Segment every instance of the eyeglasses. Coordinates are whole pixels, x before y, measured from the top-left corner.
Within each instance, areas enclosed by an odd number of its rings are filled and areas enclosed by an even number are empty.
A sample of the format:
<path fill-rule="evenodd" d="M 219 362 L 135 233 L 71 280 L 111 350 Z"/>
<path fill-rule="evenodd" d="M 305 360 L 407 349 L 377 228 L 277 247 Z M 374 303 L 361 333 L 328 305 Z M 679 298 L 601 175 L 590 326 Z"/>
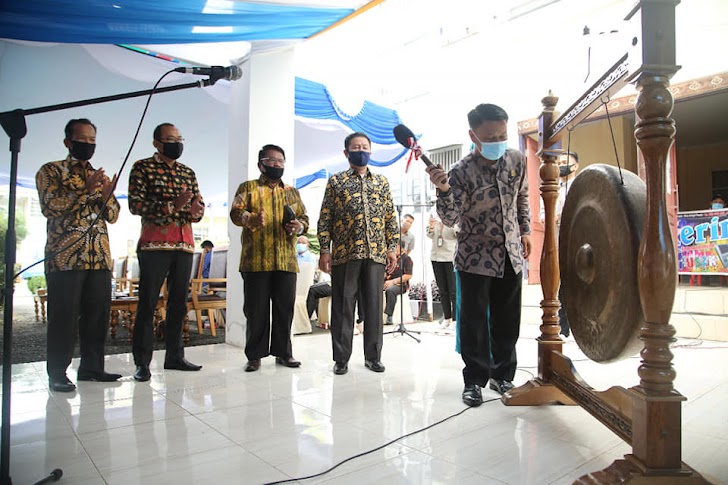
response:
<path fill-rule="evenodd" d="M 158 140 L 164 143 L 180 143 L 185 141 L 186 140 L 182 137 L 165 137 Z"/>
<path fill-rule="evenodd" d="M 262 158 L 261 157 L 260 162 L 267 165 L 284 165 L 286 161 L 285 159 L 267 157 L 269 158 Z"/>

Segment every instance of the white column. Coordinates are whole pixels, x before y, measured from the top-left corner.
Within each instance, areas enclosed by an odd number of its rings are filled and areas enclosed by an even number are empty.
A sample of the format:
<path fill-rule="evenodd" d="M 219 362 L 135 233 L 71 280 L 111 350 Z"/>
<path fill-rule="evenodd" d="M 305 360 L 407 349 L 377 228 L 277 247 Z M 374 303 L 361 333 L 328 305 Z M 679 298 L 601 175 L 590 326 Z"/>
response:
<path fill-rule="evenodd" d="M 258 151 L 264 144 L 275 144 L 285 149 L 287 162 L 283 179 L 287 183 L 292 183 L 293 166 L 295 91 L 294 60 L 294 47 L 290 47 L 270 52 L 256 53 L 255 48 L 250 58 L 242 66 L 243 78 L 232 84 L 230 116 L 228 177 L 229 207 L 240 183 L 260 176 L 257 166 Z M 226 342 L 236 346 L 244 347 L 246 324 L 242 309 L 243 301 L 243 285 L 239 270 L 241 247 L 241 228 L 228 221 L 230 240 L 228 264 Z"/>

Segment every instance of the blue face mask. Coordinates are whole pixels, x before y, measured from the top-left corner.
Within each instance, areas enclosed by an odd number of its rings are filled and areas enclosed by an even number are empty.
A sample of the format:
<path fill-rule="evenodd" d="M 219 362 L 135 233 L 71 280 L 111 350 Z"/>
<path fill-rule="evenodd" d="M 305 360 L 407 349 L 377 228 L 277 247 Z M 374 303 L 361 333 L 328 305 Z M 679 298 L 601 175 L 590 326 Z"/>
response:
<path fill-rule="evenodd" d="M 479 151 L 483 157 L 489 160 L 496 161 L 500 159 L 504 154 L 507 148 L 507 141 L 500 142 L 482 143 Z"/>
<path fill-rule="evenodd" d="M 717 202 L 716 203 L 712 203 L 712 209 L 723 209 L 724 207 L 725 206 L 721 203 Z"/>
<path fill-rule="evenodd" d="M 500 159 L 504 154 L 507 148 L 507 141 L 485 143 L 481 142 L 479 138 L 473 133 L 476 139 L 480 144 L 479 151 L 483 157 L 487 159 L 492 161 L 496 161 Z"/>
<path fill-rule="evenodd" d="M 306 251 L 308 249 L 306 245 L 301 243 L 297 243 L 299 244 L 296 244 L 296 249 L 298 253 L 302 253 Z"/>
<path fill-rule="evenodd" d="M 367 166 L 370 160 L 371 154 L 365 151 L 354 151 L 349 153 L 349 162 L 356 166 L 361 167 Z"/>

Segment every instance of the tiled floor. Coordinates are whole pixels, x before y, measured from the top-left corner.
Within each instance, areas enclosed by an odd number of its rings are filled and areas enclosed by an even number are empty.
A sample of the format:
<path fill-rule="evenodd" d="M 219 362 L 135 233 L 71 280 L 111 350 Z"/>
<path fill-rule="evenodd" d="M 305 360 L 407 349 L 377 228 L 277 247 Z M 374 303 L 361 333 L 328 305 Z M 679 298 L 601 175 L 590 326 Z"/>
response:
<path fill-rule="evenodd" d="M 259 484 L 319 473 L 350 457 L 380 447 L 377 451 L 351 460 L 327 474 L 301 483 L 353 484 L 376 483 L 447 484 L 568 483 L 585 473 L 603 468 L 630 449 L 579 407 L 505 407 L 497 399 L 466 411 L 423 432 L 383 446 L 394 439 L 466 410 L 460 399 L 462 362 L 454 350 L 454 337 L 432 334 L 433 323 L 409 326 L 424 331 L 420 345 L 405 336 L 384 336 L 383 361 L 388 369 L 381 375 L 364 369 L 361 337 L 357 337 L 348 375 L 333 376 L 330 337 L 325 334 L 294 338 L 294 352 L 304 365 L 294 370 L 275 365 L 272 358 L 264 359 L 261 371 L 245 374 L 243 350 L 225 345 L 189 348 L 186 356 L 205 367 L 198 374 L 161 370 L 162 354 L 156 353 L 150 383 L 135 383 L 132 379 L 133 363 L 129 354 L 107 357 L 107 370 L 123 372 L 127 377 L 115 384 L 81 382 L 75 394 L 49 393 L 43 363 L 13 366 L 11 476 L 16 485 L 35 482 L 57 467 L 65 472 L 61 483 L 78 484 L 221 484 L 234 483 Z M 681 339 L 674 350 L 677 373 L 676 388 L 689 399 L 683 406 L 683 460 L 718 483 L 728 482 L 728 343 Z M 572 339 L 564 347 L 583 377 L 595 388 L 637 384 L 637 358 L 605 366 L 586 361 Z M 526 382 L 535 370 L 537 325 L 524 325 L 518 347 L 520 368 L 515 384 Z M 493 391 L 484 390 L 485 400 L 498 397 Z"/>

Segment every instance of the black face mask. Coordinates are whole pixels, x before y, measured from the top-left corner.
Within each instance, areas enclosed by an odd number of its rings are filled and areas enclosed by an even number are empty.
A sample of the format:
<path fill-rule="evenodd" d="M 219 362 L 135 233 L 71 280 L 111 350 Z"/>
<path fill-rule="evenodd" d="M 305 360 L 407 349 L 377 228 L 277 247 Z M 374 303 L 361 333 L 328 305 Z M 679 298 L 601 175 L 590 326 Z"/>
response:
<path fill-rule="evenodd" d="M 276 181 L 281 179 L 284 172 L 284 168 L 280 167 L 273 167 L 260 163 L 260 167 L 261 167 L 266 177 L 273 181 Z"/>
<path fill-rule="evenodd" d="M 566 177 L 569 175 L 573 172 L 574 165 L 572 164 L 566 164 L 568 165 L 563 165 L 559 166 L 559 176 L 562 177 Z"/>
<path fill-rule="evenodd" d="M 180 142 L 171 142 L 173 143 L 163 142 L 163 148 L 162 153 L 165 157 L 176 160 L 182 155 L 184 145 Z"/>
<path fill-rule="evenodd" d="M 349 161 L 354 165 L 360 167 L 367 166 L 370 160 L 371 154 L 365 151 L 354 151 L 349 153 Z"/>
<path fill-rule="evenodd" d="M 80 160 L 87 161 L 91 159 L 94 154 L 96 145 L 94 144 L 77 141 L 71 141 L 72 145 L 70 151 L 73 158 Z"/>

